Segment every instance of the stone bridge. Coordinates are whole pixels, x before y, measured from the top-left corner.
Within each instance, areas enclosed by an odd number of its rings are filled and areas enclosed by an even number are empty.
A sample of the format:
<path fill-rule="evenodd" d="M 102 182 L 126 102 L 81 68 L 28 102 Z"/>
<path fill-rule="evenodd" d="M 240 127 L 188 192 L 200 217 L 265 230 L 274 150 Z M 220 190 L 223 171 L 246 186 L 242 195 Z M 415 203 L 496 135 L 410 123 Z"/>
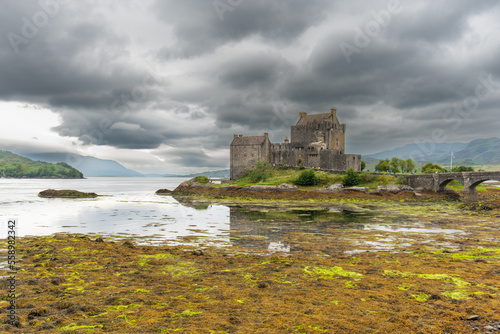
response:
<path fill-rule="evenodd" d="M 410 175 L 403 175 L 407 180 L 407 184 L 413 188 L 423 187 L 425 190 L 438 192 L 444 190 L 447 184 L 454 180 L 458 181 L 464 186 L 463 193 L 465 195 L 476 195 L 477 191 L 476 186 L 485 181 L 492 180 L 500 181 L 500 172 L 469 172 L 447 173 L 420 174 Z"/>

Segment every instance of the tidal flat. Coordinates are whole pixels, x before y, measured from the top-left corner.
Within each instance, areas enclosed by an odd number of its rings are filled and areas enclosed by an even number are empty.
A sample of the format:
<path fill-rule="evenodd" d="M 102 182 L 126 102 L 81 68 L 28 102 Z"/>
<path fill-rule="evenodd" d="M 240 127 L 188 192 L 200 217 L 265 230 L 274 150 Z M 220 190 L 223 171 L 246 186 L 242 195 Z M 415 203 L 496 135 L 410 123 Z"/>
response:
<path fill-rule="evenodd" d="M 7 324 L 7 300 L 0 301 L 2 330 L 7 332 L 74 333 L 135 333 L 401 333 L 453 333 L 486 332 L 500 322 L 500 218 L 491 211 L 465 206 L 461 202 L 438 199 L 423 201 L 381 201 L 363 200 L 287 203 L 226 200 L 233 218 L 226 245 L 210 243 L 211 236 L 195 235 L 172 242 L 149 244 L 148 239 L 77 234 L 57 234 L 49 236 L 27 236 L 18 240 L 17 250 L 20 261 L 17 276 L 17 327 Z M 183 203 L 201 209 L 221 201 L 186 196 Z"/>

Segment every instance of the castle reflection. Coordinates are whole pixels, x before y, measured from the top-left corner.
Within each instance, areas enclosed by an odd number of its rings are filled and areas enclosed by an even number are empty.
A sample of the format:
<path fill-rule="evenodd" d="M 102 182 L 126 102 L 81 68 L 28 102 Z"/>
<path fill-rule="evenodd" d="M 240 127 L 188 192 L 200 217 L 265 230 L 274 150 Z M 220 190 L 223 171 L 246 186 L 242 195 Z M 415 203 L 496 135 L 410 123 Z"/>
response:
<path fill-rule="evenodd" d="M 254 205 L 246 205 L 242 206 L 229 206 L 229 240 L 231 245 L 254 250 L 267 250 L 283 252 L 292 252 L 300 250 L 300 246 L 289 240 L 298 240 L 291 235 L 306 234 L 319 236 L 328 234 L 329 239 L 335 239 L 335 230 L 342 229 L 363 230 L 371 215 L 363 212 L 353 212 L 339 206 L 325 207 L 274 207 Z M 174 197 L 182 205 L 201 210 L 209 208 L 211 204 L 205 203 L 191 197 Z"/>

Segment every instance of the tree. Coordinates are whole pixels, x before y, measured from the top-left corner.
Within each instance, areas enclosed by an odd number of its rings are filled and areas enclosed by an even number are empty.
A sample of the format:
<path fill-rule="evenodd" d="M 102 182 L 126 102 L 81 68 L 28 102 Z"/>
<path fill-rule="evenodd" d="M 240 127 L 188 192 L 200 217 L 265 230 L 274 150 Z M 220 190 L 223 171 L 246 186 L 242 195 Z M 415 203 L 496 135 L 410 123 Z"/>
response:
<path fill-rule="evenodd" d="M 375 171 L 380 172 L 385 172 L 389 171 L 390 167 L 389 165 L 389 161 L 390 160 L 386 159 L 384 160 L 379 161 L 379 162 L 375 167 Z"/>
<path fill-rule="evenodd" d="M 389 163 L 390 168 L 393 173 L 401 172 L 400 171 L 400 159 L 393 157 Z"/>
<path fill-rule="evenodd" d="M 472 172 L 475 170 L 471 167 L 461 166 L 455 166 L 457 167 L 453 167 L 452 172 Z"/>
<path fill-rule="evenodd" d="M 363 171 L 366 167 L 366 163 L 363 161 L 361 161 L 361 171 Z"/>
<path fill-rule="evenodd" d="M 410 158 L 406 160 L 406 172 L 412 172 L 415 168 L 416 166 L 414 162 L 411 158 Z"/>
<path fill-rule="evenodd" d="M 422 167 L 422 173 L 429 173 L 442 172 L 446 171 L 444 168 L 437 164 L 434 164 L 429 162 Z"/>
<path fill-rule="evenodd" d="M 305 186 L 309 186 L 316 185 L 319 181 L 319 179 L 317 178 L 313 169 L 307 169 L 302 171 L 297 179 L 294 183 L 297 185 Z"/>
<path fill-rule="evenodd" d="M 353 168 L 349 168 L 347 171 L 346 175 L 344 177 L 343 181 L 343 185 L 346 187 L 351 186 L 355 186 L 361 183 L 361 179 L 359 175 Z"/>

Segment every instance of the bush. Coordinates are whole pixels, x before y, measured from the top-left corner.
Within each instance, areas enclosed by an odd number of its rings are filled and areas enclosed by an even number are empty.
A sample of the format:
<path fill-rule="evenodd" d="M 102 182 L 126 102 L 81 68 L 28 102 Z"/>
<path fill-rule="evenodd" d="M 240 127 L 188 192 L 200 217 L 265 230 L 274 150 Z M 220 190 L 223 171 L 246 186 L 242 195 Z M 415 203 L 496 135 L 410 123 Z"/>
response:
<path fill-rule="evenodd" d="M 360 175 L 361 181 L 361 183 L 366 184 L 373 182 L 375 180 L 375 176 L 370 172 L 365 172 Z"/>
<path fill-rule="evenodd" d="M 453 167 L 452 173 L 453 172 L 472 172 L 475 170 L 471 167 L 461 166 L 456 166 L 458 167 Z"/>
<path fill-rule="evenodd" d="M 397 179 L 397 184 L 404 185 L 408 184 L 407 183 L 407 179 L 403 176 L 398 176 Z"/>
<path fill-rule="evenodd" d="M 422 167 L 422 173 L 431 173 L 440 172 L 444 172 L 446 171 L 444 168 L 437 164 L 434 164 L 429 162 Z"/>
<path fill-rule="evenodd" d="M 343 185 L 346 187 L 351 186 L 355 186 L 361 183 L 361 178 L 359 174 L 352 168 L 349 168 L 343 180 Z"/>
<path fill-rule="evenodd" d="M 258 161 L 255 168 L 245 173 L 242 177 L 244 178 L 248 178 L 250 182 L 255 183 L 263 181 L 265 181 L 270 177 L 272 176 L 271 170 L 271 166 L 269 162 L 263 163 L 262 161 Z"/>
<path fill-rule="evenodd" d="M 310 169 L 307 169 L 302 171 L 298 178 L 293 182 L 297 185 L 304 186 L 310 186 L 318 184 L 319 180 L 316 176 L 314 170 Z"/>
<path fill-rule="evenodd" d="M 210 182 L 209 178 L 205 176 L 197 176 L 193 178 L 194 181 L 200 183 L 205 184 Z"/>

